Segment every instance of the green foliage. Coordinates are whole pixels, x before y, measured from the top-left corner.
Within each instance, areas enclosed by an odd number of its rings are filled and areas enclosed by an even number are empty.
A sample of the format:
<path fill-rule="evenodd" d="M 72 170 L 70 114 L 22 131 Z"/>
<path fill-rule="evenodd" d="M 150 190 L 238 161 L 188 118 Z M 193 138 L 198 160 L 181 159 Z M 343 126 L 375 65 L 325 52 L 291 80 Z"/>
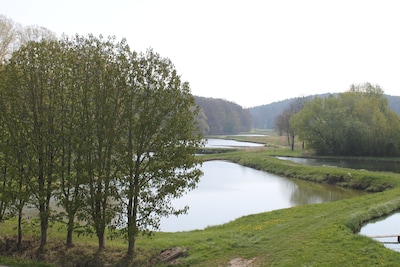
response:
<path fill-rule="evenodd" d="M 125 39 L 117 43 L 114 38 L 89 37 L 76 36 L 70 39 L 66 37 L 58 41 L 31 42 L 17 51 L 1 70 L 0 91 L 2 95 L 0 102 L 0 159 L 1 169 L 0 178 L 3 189 L 0 198 L 0 212 L 15 206 L 20 213 L 28 200 L 39 210 L 41 237 L 40 252 L 44 252 L 47 244 L 47 231 L 51 218 L 56 218 L 67 225 L 67 246 L 72 246 L 72 234 L 78 223 L 87 225 L 87 233 L 94 231 L 100 249 L 104 249 L 106 228 L 117 222 L 117 216 L 128 220 L 128 232 L 133 234 L 129 240 L 129 246 L 134 243 L 139 230 L 157 229 L 160 217 L 181 213 L 186 210 L 175 210 L 171 204 L 171 200 L 194 188 L 201 174 L 199 169 L 200 159 L 195 156 L 195 151 L 203 145 L 195 118 L 198 111 L 188 83 L 182 83 L 171 61 L 150 50 L 140 54 L 130 51 Z M 59 211 L 50 205 L 50 200 L 63 209 Z"/>
<path fill-rule="evenodd" d="M 348 92 L 340 94 L 338 97 L 331 96 L 326 98 L 316 98 L 305 106 L 305 108 L 291 119 L 291 123 L 301 138 L 307 142 L 308 147 L 313 149 L 320 155 L 374 156 L 396 156 L 400 155 L 400 117 L 391 110 L 388 106 L 388 102 L 379 86 L 375 87 L 369 84 L 358 86 L 352 86 Z"/>
<path fill-rule="evenodd" d="M 262 129 L 273 129 L 275 125 L 275 118 L 283 112 L 284 110 L 289 108 L 291 103 L 293 102 L 294 98 L 288 99 L 264 105 L 248 108 L 252 116 L 253 122 L 253 128 Z M 400 96 L 385 95 L 385 98 L 387 98 L 390 109 L 394 111 L 395 113 L 400 114 Z M 326 98 L 331 94 L 319 94 L 317 95 L 306 96 L 305 99 L 309 101 L 317 97 L 322 98 Z M 333 96 L 338 96 L 338 94 L 334 92 Z"/>

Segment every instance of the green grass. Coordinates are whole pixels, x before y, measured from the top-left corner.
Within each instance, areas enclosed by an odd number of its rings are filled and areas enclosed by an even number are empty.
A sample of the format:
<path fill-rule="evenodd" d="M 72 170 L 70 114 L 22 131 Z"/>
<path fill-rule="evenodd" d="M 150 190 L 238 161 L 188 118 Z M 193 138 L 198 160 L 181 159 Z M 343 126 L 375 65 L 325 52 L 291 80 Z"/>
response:
<path fill-rule="evenodd" d="M 7 266 L 18 267 L 49 267 L 54 266 L 49 264 L 36 262 L 34 261 L 26 260 L 22 260 L 17 258 L 13 258 L 5 257 L 0 256 L 0 264 Z"/>
<path fill-rule="evenodd" d="M 378 192 L 398 187 L 400 184 L 399 174 L 388 172 L 374 172 L 362 170 L 358 170 L 325 166 L 307 166 L 289 161 L 279 160 L 273 156 L 301 156 L 300 151 L 291 151 L 287 149 L 250 149 L 245 151 L 239 151 L 227 153 L 204 155 L 204 160 L 228 160 L 252 168 L 265 171 L 290 178 L 296 178 L 314 182 L 335 184 L 343 187 L 368 191 L 369 192 Z"/>
<path fill-rule="evenodd" d="M 384 248 L 383 245 L 368 238 L 354 233 L 362 221 L 389 213 L 399 208 L 400 204 L 400 190 L 396 189 L 385 192 L 324 204 L 302 206 L 242 217 L 230 223 L 219 226 L 211 227 L 204 230 L 185 233 L 164 233 L 156 234 L 152 240 L 141 239 L 138 245 L 144 247 L 149 245 L 160 248 L 174 246 L 188 247 L 188 257 L 181 259 L 182 266 L 227 266 L 229 261 L 234 258 L 241 257 L 247 259 L 256 258 L 257 266 L 397 266 L 400 260 L 400 256 L 397 252 Z"/>
<path fill-rule="evenodd" d="M 134 266 L 167 266 L 156 259 L 158 253 L 164 249 L 177 246 L 187 249 L 186 257 L 179 259 L 180 266 L 229 266 L 229 262 L 235 258 L 254 259 L 253 266 L 400 266 L 400 254 L 367 237 L 357 234 L 361 226 L 369 221 L 400 210 L 400 175 L 391 173 L 362 171 L 328 167 L 309 167 L 287 161 L 282 161 L 272 157 L 276 155 L 300 156 L 301 151 L 293 152 L 284 148 L 269 149 L 255 149 L 208 155 L 204 155 L 205 160 L 220 159 L 233 161 L 243 165 L 289 177 L 324 183 L 336 183 L 345 187 L 367 190 L 374 193 L 330 203 L 307 205 L 246 216 L 226 224 L 195 231 L 174 233 L 156 233 L 150 238 L 139 236 L 137 243 L 137 257 Z M 79 245 L 64 255 L 72 262 L 82 258 L 95 257 L 96 239 L 92 237 L 75 237 L 75 242 Z M 108 247 L 101 258 L 115 264 L 124 255 L 127 244 L 123 239 L 107 240 Z M 54 226 L 49 234 L 50 239 L 63 242 L 65 232 L 56 230 L 60 227 Z M 0 225 L 0 235 L 14 233 L 13 226 L 16 221 L 10 221 Z M 11 266 L 35 266 L 8 258 L 2 257 L 0 263 Z M 31 236 L 35 236 L 34 225 L 29 232 Z M 351 177 L 347 174 L 351 171 Z"/>

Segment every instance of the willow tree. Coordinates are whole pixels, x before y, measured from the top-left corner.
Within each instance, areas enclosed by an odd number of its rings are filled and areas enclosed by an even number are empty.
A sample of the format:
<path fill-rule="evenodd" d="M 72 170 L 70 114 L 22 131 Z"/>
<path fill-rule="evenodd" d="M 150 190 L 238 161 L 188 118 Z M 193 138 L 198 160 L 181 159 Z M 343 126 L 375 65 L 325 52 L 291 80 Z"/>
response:
<path fill-rule="evenodd" d="M 175 208 L 170 201 L 181 196 L 195 187 L 202 173 L 199 168 L 200 160 L 195 154 L 196 149 L 202 146 L 202 140 L 196 119 L 197 109 L 192 95 L 188 83 L 182 82 L 175 68 L 170 60 L 162 57 L 150 49 L 145 53 L 137 55 L 133 52 L 129 61 L 130 69 L 127 90 L 123 98 L 124 109 L 123 120 L 124 137 L 120 152 L 123 163 L 121 173 L 123 188 L 123 197 L 126 201 L 126 209 L 128 245 L 128 256 L 134 256 L 135 241 L 139 232 L 151 233 L 152 230 L 158 229 L 161 216 L 179 215 L 186 212 L 188 207 Z"/>

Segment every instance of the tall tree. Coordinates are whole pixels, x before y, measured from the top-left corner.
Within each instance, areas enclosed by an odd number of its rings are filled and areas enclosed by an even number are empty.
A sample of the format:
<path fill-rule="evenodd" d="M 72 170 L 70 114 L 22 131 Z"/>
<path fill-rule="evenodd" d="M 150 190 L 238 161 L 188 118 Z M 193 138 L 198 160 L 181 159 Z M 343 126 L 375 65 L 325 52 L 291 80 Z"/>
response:
<path fill-rule="evenodd" d="M 60 48 L 58 42 L 54 41 L 43 41 L 39 43 L 32 42 L 18 50 L 11 59 L 9 65 L 11 72 L 18 74 L 15 84 L 20 93 L 23 118 L 20 119 L 27 125 L 30 136 L 29 140 L 30 142 L 26 150 L 30 161 L 28 165 L 31 178 L 29 185 L 33 193 L 34 203 L 39 210 L 40 221 L 41 225 L 41 240 L 39 250 L 40 253 L 45 250 L 47 242 L 47 232 L 50 215 L 50 201 L 56 189 L 56 167 L 58 159 L 58 139 L 61 121 L 58 116 L 59 112 L 56 102 L 59 92 L 55 89 L 57 84 L 61 83 L 58 76 L 54 74 L 60 66 L 57 61 L 59 56 Z"/>
<path fill-rule="evenodd" d="M 82 160 L 82 152 L 78 149 L 83 146 L 82 139 L 78 130 L 79 122 L 79 116 L 83 110 L 81 100 L 83 95 L 82 90 L 83 83 L 82 78 L 83 69 L 82 58 L 79 57 L 79 49 L 76 49 L 74 41 L 65 37 L 59 42 L 62 47 L 62 52 L 60 65 L 62 65 L 57 74 L 63 82 L 57 86 L 60 93 L 57 99 L 57 104 L 60 108 L 60 117 L 62 122 L 61 126 L 58 146 L 60 151 L 59 170 L 58 180 L 59 188 L 56 192 L 57 205 L 62 207 L 64 211 L 58 213 L 59 221 L 67 224 L 67 232 L 66 243 L 67 249 L 73 245 L 72 239 L 74 230 L 78 225 L 75 218 L 84 205 L 83 198 L 83 189 L 85 185 L 85 180 L 83 179 L 81 162 Z"/>
<path fill-rule="evenodd" d="M 133 257 L 136 237 L 140 231 L 150 231 L 159 227 L 160 216 L 177 215 L 186 212 L 187 208 L 176 209 L 171 205 L 171 200 L 179 197 L 188 190 L 195 188 L 201 173 L 199 169 L 200 159 L 195 156 L 195 151 L 202 143 L 195 118 L 198 109 L 193 110 L 195 103 L 190 91 L 188 83 L 182 83 L 174 67 L 169 59 L 163 58 L 152 50 L 148 50 L 145 54 L 141 54 L 133 59 L 129 90 L 124 99 L 125 111 L 124 116 L 126 144 L 121 147 L 121 156 L 124 160 L 123 170 L 124 198 L 127 202 L 126 215 L 127 219 L 128 255 Z"/>
<path fill-rule="evenodd" d="M 113 38 L 103 39 L 91 35 L 86 38 L 77 36 L 75 40 L 76 44 L 74 49 L 79 52 L 80 61 L 83 68 L 80 73 L 82 81 L 82 94 L 81 101 L 82 109 L 79 114 L 80 116 L 77 127 L 82 143 L 77 152 L 81 157 L 79 169 L 82 177 L 85 181 L 85 199 L 86 207 L 80 218 L 87 221 L 94 230 L 98 239 L 99 249 L 103 249 L 105 245 L 105 230 L 116 214 L 116 209 L 120 208 L 119 190 L 116 178 L 118 176 L 117 171 L 118 159 L 115 155 L 120 135 L 119 129 L 121 109 L 120 101 L 123 97 L 121 88 L 117 87 L 119 79 L 123 78 L 118 71 L 118 67 L 115 60 L 116 56 L 116 45 Z"/>
<path fill-rule="evenodd" d="M 296 114 L 302 110 L 306 102 L 306 100 L 303 96 L 302 98 L 296 98 L 289 106 L 289 108 L 285 109 L 282 113 L 275 118 L 275 129 L 280 133 L 285 133 L 287 137 L 287 140 L 288 144 L 291 148 L 291 150 L 294 150 L 295 137 L 296 133 L 293 128 L 290 121 L 292 117 L 292 116 Z"/>

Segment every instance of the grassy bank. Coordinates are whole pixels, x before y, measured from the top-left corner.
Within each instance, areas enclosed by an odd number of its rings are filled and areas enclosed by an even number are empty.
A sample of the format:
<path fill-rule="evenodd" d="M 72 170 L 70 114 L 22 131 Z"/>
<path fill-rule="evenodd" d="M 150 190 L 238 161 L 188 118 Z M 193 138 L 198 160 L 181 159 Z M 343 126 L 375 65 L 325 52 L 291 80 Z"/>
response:
<path fill-rule="evenodd" d="M 400 254 L 385 248 L 382 244 L 357 234 L 361 226 L 368 221 L 391 213 L 400 209 L 400 175 L 329 167 L 309 167 L 290 162 L 276 159 L 274 155 L 300 155 L 298 151 L 292 152 L 285 149 L 269 149 L 251 149 L 203 156 L 205 160 L 218 159 L 233 161 L 243 165 L 289 177 L 294 177 L 316 182 L 333 183 L 346 187 L 367 190 L 376 193 L 330 203 L 308 205 L 247 216 L 223 225 L 210 227 L 200 231 L 172 233 L 157 233 L 151 238 L 140 236 L 137 243 L 137 258 L 133 266 L 169 266 L 157 260 L 157 255 L 164 249 L 178 246 L 186 249 L 185 257 L 180 258 L 178 262 L 181 266 L 230 266 L 231 260 L 239 258 L 252 261 L 251 266 L 400 266 Z M 127 244 L 122 238 L 107 241 L 107 250 L 96 255 L 96 239 L 92 237 L 75 237 L 76 246 L 68 252 L 64 250 L 62 244 L 64 236 L 56 230 L 61 226 L 53 226 L 49 236 L 52 240 L 59 240 L 50 244 L 47 261 L 56 262 L 57 258 L 62 260 L 63 266 L 71 266 L 75 263 L 85 263 L 89 266 L 113 266 L 121 263 Z M 0 236 L 15 234 L 15 220 L 0 224 Z M 6 264 L 10 266 L 35 266 L 19 262 L 13 262 L 8 258 L 0 258 L 0 264 Z M 37 231 L 32 227 L 30 238 L 37 236 Z M 31 255 L 25 251 L 25 259 Z M 61 265 L 60 260 L 57 265 Z"/>
<path fill-rule="evenodd" d="M 329 166 L 307 166 L 289 161 L 278 160 L 275 156 L 300 156 L 301 150 L 297 151 L 292 151 L 285 149 L 263 149 L 255 149 L 241 150 L 228 153 L 218 154 L 204 155 L 204 160 L 228 160 L 252 168 L 265 171 L 290 178 L 296 178 L 321 183 L 335 184 L 343 187 L 371 192 L 378 192 L 398 187 L 400 184 L 399 175 L 394 173 L 386 172 L 372 172 L 364 170 L 359 170 L 340 168 Z"/>

